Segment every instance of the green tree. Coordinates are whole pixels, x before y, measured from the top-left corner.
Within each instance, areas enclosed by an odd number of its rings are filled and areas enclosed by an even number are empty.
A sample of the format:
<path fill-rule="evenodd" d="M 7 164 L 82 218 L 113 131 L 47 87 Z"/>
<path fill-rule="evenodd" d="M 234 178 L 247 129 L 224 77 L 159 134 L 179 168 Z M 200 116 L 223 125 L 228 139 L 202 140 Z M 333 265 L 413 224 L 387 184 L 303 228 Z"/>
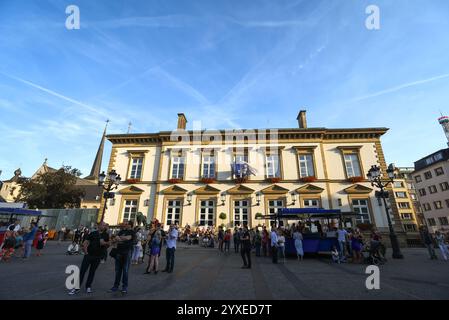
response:
<path fill-rule="evenodd" d="M 80 208 L 81 199 L 85 196 L 84 190 L 76 186 L 77 178 L 82 174 L 78 169 L 68 166 L 64 166 L 57 171 L 47 172 L 39 175 L 34 179 L 29 179 L 19 184 L 21 188 L 18 196 L 15 200 L 18 202 L 26 202 L 30 208 L 41 208 L 45 209 L 58 208 Z"/>

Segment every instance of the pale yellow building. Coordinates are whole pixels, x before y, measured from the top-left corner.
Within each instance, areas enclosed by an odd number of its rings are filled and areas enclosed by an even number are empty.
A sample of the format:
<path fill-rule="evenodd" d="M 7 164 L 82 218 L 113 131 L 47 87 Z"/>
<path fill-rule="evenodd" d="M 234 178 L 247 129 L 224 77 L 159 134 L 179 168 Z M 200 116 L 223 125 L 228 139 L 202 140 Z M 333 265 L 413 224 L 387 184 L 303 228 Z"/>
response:
<path fill-rule="evenodd" d="M 371 165 L 379 165 L 385 173 L 386 166 L 380 139 L 389 129 L 383 128 L 359 128 L 343 129 L 307 128 L 306 112 L 302 110 L 298 116 L 298 128 L 286 129 L 225 130 L 211 131 L 186 131 L 187 120 L 184 114 L 178 114 L 178 127 L 173 131 L 153 133 L 108 135 L 107 139 L 113 144 L 108 171 L 114 169 L 121 175 L 123 181 L 116 193 L 115 199 L 109 200 L 105 217 L 105 221 L 113 225 L 134 218 L 139 211 L 145 214 L 148 220 L 156 218 L 164 224 L 177 223 L 182 226 L 215 226 L 224 223 L 228 228 L 246 221 L 252 227 L 261 223 L 269 226 L 271 222 L 256 220 L 256 214 L 271 214 L 282 208 L 320 207 L 362 213 L 353 224 L 372 223 L 385 233 L 388 229 L 385 209 L 379 206 L 372 187 L 366 178 L 366 174 Z M 245 160 L 255 171 L 247 180 L 240 179 L 233 174 L 231 164 Z M 400 234 L 401 225 L 397 210 L 392 210 L 393 221 Z M 227 216 L 223 221 L 218 218 L 222 211 Z"/>

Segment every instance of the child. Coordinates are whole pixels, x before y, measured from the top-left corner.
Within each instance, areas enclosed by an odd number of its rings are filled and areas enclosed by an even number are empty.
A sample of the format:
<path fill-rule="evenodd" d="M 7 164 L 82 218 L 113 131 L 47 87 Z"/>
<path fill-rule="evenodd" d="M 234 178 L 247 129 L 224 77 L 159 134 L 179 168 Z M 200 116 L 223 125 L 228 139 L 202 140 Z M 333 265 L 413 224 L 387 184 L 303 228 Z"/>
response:
<path fill-rule="evenodd" d="M 73 241 L 72 244 L 70 244 L 67 250 L 67 254 L 70 255 L 79 254 L 79 244 L 78 246 L 77 242 Z"/>
<path fill-rule="evenodd" d="M 332 247 L 332 251 L 331 251 L 333 262 L 341 264 L 340 263 L 339 253 L 335 245 Z"/>

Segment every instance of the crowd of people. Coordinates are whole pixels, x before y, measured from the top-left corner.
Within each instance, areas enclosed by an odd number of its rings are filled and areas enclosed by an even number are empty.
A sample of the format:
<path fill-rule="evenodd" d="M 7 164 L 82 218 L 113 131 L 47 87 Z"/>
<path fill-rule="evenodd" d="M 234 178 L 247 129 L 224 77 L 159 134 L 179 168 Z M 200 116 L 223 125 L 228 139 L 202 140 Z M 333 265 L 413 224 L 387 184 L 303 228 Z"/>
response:
<path fill-rule="evenodd" d="M 4 237 L 0 249 L 1 249 L 0 260 L 7 263 L 13 257 L 20 257 L 27 260 L 31 255 L 32 246 L 36 249 L 36 256 L 40 256 L 42 251 L 43 250 L 48 239 L 48 229 L 47 225 L 38 227 L 36 222 L 32 221 L 27 229 L 20 226 L 20 220 L 16 219 L 9 223 L 0 223 L 0 232 L 4 233 Z"/>
<path fill-rule="evenodd" d="M 87 293 L 91 293 L 96 269 L 110 257 L 114 259 L 115 272 L 113 285 L 109 292 L 116 292 L 120 290 L 123 295 L 128 292 L 128 277 L 130 265 L 144 264 L 147 256 L 145 274 L 158 274 L 161 254 L 165 246 L 166 265 L 162 272 L 172 273 L 174 269 L 177 241 L 209 248 L 217 248 L 220 254 L 230 255 L 232 251 L 241 255 L 243 269 L 251 269 L 252 265 L 251 257 L 253 253 L 257 257 L 270 257 L 273 263 L 286 262 L 286 242 L 292 243 L 298 261 L 302 261 L 304 256 L 304 236 L 311 232 L 310 224 L 302 223 L 270 228 L 270 231 L 265 225 L 249 229 L 246 223 L 232 228 L 204 226 L 193 228 L 187 225 L 183 228 L 173 224 L 166 229 L 156 218 L 151 223 L 143 227 L 134 225 L 133 221 L 122 223 L 119 228 L 110 230 L 108 225 L 102 222 L 90 229 L 84 226 L 80 226 L 71 232 L 63 226 L 58 235 L 59 242 L 65 239 L 68 233 L 72 236 L 71 244 L 67 250 L 68 254 L 78 253 L 84 255 L 80 268 L 80 286 L 87 273 L 87 279 L 85 285 Z M 326 232 L 333 232 L 337 241 L 331 252 L 332 261 L 336 263 L 363 263 L 367 261 L 363 253 L 368 252 L 370 257 L 375 256 L 381 260 L 385 260 L 385 250 L 380 233 L 374 229 L 369 236 L 358 229 L 326 226 Z M 39 226 L 33 221 L 28 228 L 22 228 L 18 219 L 11 223 L 1 223 L 0 229 L 5 235 L 1 247 L 1 260 L 7 262 L 14 256 L 26 259 L 30 257 L 32 248 L 36 250 L 36 256 L 40 256 L 48 237 L 48 226 Z M 439 248 L 443 259 L 448 261 L 449 257 L 447 236 L 442 232 L 437 231 L 434 237 L 425 227 L 421 230 L 422 242 L 426 245 L 431 259 L 437 259 L 434 247 Z M 324 236 L 323 228 L 318 223 L 317 236 Z M 69 291 L 70 295 L 77 294 L 81 288 L 76 288 Z"/>

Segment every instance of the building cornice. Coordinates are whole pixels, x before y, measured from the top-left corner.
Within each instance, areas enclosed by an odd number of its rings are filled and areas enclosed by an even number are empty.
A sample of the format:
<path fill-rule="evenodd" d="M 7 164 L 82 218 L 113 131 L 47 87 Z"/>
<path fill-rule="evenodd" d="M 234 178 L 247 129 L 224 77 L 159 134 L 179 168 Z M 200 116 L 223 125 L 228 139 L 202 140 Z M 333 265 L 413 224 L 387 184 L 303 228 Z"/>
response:
<path fill-rule="evenodd" d="M 260 143 L 285 142 L 302 142 L 306 141 L 323 142 L 345 140 L 343 141 L 353 140 L 357 141 L 374 139 L 378 139 L 390 129 L 386 128 L 354 128 L 338 129 L 316 128 L 307 128 L 305 129 L 253 129 L 241 130 L 194 131 L 164 131 L 157 133 L 119 134 L 111 134 L 106 136 L 108 140 L 115 144 L 133 145 L 137 146 L 146 145 L 161 145 L 178 144 L 182 141 L 187 144 L 202 145 L 216 144 L 220 142 L 214 139 L 209 138 L 220 136 L 221 142 L 225 144 L 234 143 L 252 143 L 256 142 Z"/>

